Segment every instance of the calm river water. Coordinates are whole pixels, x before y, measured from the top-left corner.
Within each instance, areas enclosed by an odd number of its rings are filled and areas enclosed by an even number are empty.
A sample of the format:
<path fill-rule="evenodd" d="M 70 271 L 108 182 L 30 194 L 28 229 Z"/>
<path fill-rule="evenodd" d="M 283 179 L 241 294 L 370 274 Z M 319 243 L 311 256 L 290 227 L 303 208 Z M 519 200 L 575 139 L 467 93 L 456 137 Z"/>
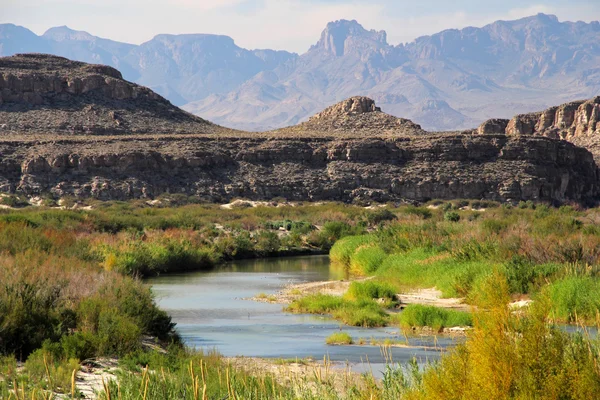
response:
<path fill-rule="evenodd" d="M 238 356 L 274 358 L 300 358 L 311 357 L 322 360 L 326 354 L 332 361 L 349 362 L 356 371 L 372 370 L 379 376 L 385 362 L 378 346 L 326 346 L 325 339 L 333 333 L 342 330 L 350 334 L 356 342 L 357 338 L 398 339 L 401 333 L 394 327 L 372 329 L 349 327 L 327 317 L 308 315 L 296 315 L 283 312 L 281 304 L 270 304 L 244 300 L 260 293 L 273 294 L 288 284 L 338 279 L 343 277 L 330 267 L 327 255 L 302 257 L 250 260 L 229 263 L 214 271 L 167 275 L 149 279 L 160 307 L 168 312 L 177 324 L 176 329 L 188 346 L 200 349 L 215 349 L 225 356 Z M 393 348 L 393 362 L 407 362 L 415 356 L 420 363 L 439 358 L 440 351 L 417 347 L 434 345 L 433 337 L 408 338 L 413 348 Z M 440 338 L 436 342 L 443 349 L 456 343 L 450 338 Z"/>

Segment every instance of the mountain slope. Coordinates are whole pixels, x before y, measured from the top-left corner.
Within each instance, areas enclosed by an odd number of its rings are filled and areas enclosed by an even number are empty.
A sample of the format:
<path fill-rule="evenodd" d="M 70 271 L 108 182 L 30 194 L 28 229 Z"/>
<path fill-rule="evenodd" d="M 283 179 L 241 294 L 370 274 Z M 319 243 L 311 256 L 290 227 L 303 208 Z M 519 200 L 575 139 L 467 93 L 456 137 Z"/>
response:
<path fill-rule="evenodd" d="M 343 20 L 329 23 L 314 46 L 301 55 L 280 51 L 242 49 L 230 37 L 215 35 L 160 35 L 138 46 L 115 42 L 63 27 L 53 28 L 39 38 L 25 28 L 0 24 L 0 55 L 9 55 L 17 51 L 42 51 L 96 63 L 105 63 L 121 70 L 125 78 L 147 86 L 189 111 L 223 125 L 252 130 L 273 129 L 299 123 L 326 107 L 350 96 L 367 95 L 376 99 L 380 105 L 394 115 L 411 119 L 430 130 L 452 130 L 472 128 L 488 118 L 497 117 L 508 118 L 515 114 L 542 110 L 552 105 L 595 96 L 600 90 L 600 23 L 560 22 L 555 16 L 540 14 L 513 21 L 498 21 L 480 28 L 471 27 L 444 31 L 396 46 L 388 44 L 385 31 L 366 30 L 358 22 Z"/>
<path fill-rule="evenodd" d="M 4 135 L 32 134 L 48 136 L 57 135 L 85 135 L 168 134 L 213 133 L 224 129 L 178 108 L 151 90 L 124 80 L 120 72 L 109 66 L 75 62 L 62 57 L 40 54 L 19 54 L 14 56 L 0 58 L 0 132 Z"/>

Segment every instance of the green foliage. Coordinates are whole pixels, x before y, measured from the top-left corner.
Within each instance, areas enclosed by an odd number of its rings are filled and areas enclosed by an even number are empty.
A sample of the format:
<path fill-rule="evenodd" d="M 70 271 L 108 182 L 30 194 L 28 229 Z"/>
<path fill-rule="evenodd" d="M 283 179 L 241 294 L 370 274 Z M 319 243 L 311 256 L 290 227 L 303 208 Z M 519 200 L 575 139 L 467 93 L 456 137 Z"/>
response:
<path fill-rule="evenodd" d="M 329 314 L 348 325 L 368 327 L 385 326 L 388 321 L 388 315 L 376 302 L 370 299 L 360 299 L 356 301 L 345 300 L 337 296 L 319 294 L 315 295 L 309 295 L 294 301 L 285 310 L 296 313 Z"/>
<path fill-rule="evenodd" d="M 450 211 L 449 211 L 444 214 L 444 220 L 451 222 L 456 222 L 460 221 L 460 214 L 456 213 L 458 212 Z"/>
<path fill-rule="evenodd" d="M 600 308 L 600 282 L 597 278 L 589 277 L 566 277 L 551 284 L 545 289 L 544 293 L 548 295 L 552 306 L 552 316 L 564 322 L 589 321 L 595 321 Z"/>
<path fill-rule="evenodd" d="M 414 215 L 419 217 L 425 220 L 431 218 L 433 215 L 432 211 L 424 207 L 418 207 L 410 205 L 409 206 L 403 207 L 401 210 L 405 213 L 409 215 Z"/>
<path fill-rule="evenodd" d="M 26 207 L 30 205 L 26 198 L 25 198 L 21 196 L 13 195 L 5 195 L 0 197 L 0 204 L 11 207 L 16 208 Z"/>
<path fill-rule="evenodd" d="M 393 221 L 397 219 L 397 216 L 393 212 L 386 208 L 381 208 L 371 211 L 366 214 L 366 218 L 369 224 L 373 225 L 377 225 L 383 222 L 389 221 Z"/>
<path fill-rule="evenodd" d="M 417 304 L 413 304 L 405 307 L 402 312 L 398 315 L 397 321 L 403 328 L 428 327 L 440 331 L 445 328 L 454 327 L 467 327 L 473 325 L 473 319 L 471 314 L 467 312 L 447 309 L 431 306 L 426 306 Z"/>
<path fill-rule="evenodd" d="M 352 300 L 367 299 L 365 300 L 378 299 L 395 300 L 397 291 L 393 286 L 387 283 L 370 280 L 363 282 L 352 282 L 348 290 L 344 296 L 347 299 Z"/>
<path fill-rule="evenodd" d="M 377 245 L 367 245 L 358 247 L 350 257 L 350 270 L 355 273 L 367 275 L 375 272 L 381 265 L 384 260 L 387 256 L 386 252 Z"/>
<path fill-rule="evenodd" d="M 375 239 L 372 235 L 362 235 L 360 236 L 350 236 L 337 241 L 330 251 L 330 258 L 333 263 L 349 268 L 350 266 L 351 259 L 353 255 L 359 247 L 369 245 L 373 243 Z"/>
<path fill-rule="evenodd" d="M 326 344 L 331 345 L 349 345 L 353 344 L 353 340 L 352 338 L 348 333 L 344 332 L 336 332 L 327 337 L 326 340 Z"/>
<path fill-rule="evenodd" d="M 475 315 L 475 328 L 466 343 L 458 346 L 441 359 L 440 363 L 426 370 L 419 385 L 412 388 L 411 399 L 447 399 L 454 400 L 475 398 L 498 399 L 578 399 L 595 398 L 600 388 L 600 378 L 597 367 L 600 360 L 598 342 L 577 335 L 572 336 L 547 323 L 548 305 L 543 299 L 535 303 L 527 315 L 517 316 L 507 308 L 508 294 L 508 284 L 502 282 L 501 275 L 497 275 L 490 282 L 487 301 L 485 310 Z"/>
<path fill-rule="evenodd" d="M 491 219 L 485 219 L 481 224 L 482 228 L 488 233 L 499 234 L 508 228 L 509 224 L 508 221 L 504 220 L 495 219 L 489 218 Z"/>
<path fill-rule="evenodd" d="M 255 248 L 259 255 L 271 255 L 276 253 L 279 249 L 281 245 L 280 239 L 276 233 L 271 231 L 260 231 L 257 236 Z"/>

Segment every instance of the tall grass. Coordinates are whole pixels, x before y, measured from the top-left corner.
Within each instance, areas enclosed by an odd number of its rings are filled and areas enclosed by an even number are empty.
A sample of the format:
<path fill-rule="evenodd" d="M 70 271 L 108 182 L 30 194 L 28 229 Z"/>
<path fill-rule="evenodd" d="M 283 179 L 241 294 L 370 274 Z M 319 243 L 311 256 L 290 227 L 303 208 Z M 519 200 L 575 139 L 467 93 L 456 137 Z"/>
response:
<path fill-rule="evenodd" d="M 294 301 L 286 308 L 287 311 L 297 313 L 328 314 L 350 326 L 374 327 L 387 325 L 389 318 L 388 314 L 374 301 L 371 299 L 362 298 L 355 301 L 347 300 L 337 296 L 319 294 L 315 295 L 309 295 Z"/>
<path fill-rule="evenodd" d="M 337 264 L 349 270 L 352 257 L 359 247 L 373 244 L 376 239 L 371 235 L 361 235 L 359 236 L 349 236 L 337 241 L 330 251 L 329 255 L 332 263 Z"/>
<path fill-rule="evenodd" d="M 404 328 L 429 327 L 439 331 L 451 327 L 467 327 L 473 325 L 473 319 L 471 314 L 463 311 L 451 310 L 433 306 L 427 306 L 416 304 L 406 306 L 402 312 L 398 314 L 397 322 Z"/>
<path fill-rule="evenodd" d="M 528 314 L 512 314 L 507 305 L 509 295 L 507 282 L 501 274 L 491 275 L 486 284 L 489 295 L 484 303 L 486 310 L 475 315 L 475 330 L 464 345 L 460 345 L 442 358 L 438 364 L 425 371 L 420 385 L 412 390 L 410 399 L 468 399 L 472 398 L 515 399 L 535 398 L 544 399 L 578 399 L 595 398 L 600 389 L 599 350 L 598 341 L 580 336 L 571 336 L 549 324 L 547 318 L 549 305 L 542 301 L 536 303 Z"/>

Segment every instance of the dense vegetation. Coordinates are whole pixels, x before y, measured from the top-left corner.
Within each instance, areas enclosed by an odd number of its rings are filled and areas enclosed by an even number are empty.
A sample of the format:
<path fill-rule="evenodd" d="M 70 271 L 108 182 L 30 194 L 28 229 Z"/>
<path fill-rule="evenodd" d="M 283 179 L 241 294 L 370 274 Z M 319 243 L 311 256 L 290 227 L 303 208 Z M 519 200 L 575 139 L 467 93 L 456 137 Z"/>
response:
<path fill-rule="evenodd" d="M 432 202 L 429 207 L 402 206 L 366 209 L 342 204 L 246 206 L 223 209 L 215 205 L 150 206 L 142 202 L 94 204 L 92 209 L 61 210 L 35 207 L 0 210 L 0 398 L 46 399 L 51 391 L 77 397 L 72 379 L 80 361 L 90 357 L 117 356 L 122 361 L 118 384 L 108 381 L 103 398 L 135 399 L 200 398 L 311 399 L 404 399 L 537 398 L 578 399 L 593 398 L 600 388 L 600 346 L 597 340 L 584 334 L 568 334 L 555 323 L 596 323 L 599 307 L 600 209 L 581 210 L 567 206 L 558 209 L 524 202 L 516 207 L 500 206 L 491 202 Z M 415 366 L 390 366 L 379 384 L 367 376 L 335 388 L 333 381 L 318 375 L 317 382 L 295 380 L 284 384 L 262 374 L 250 374 L 228 365 L 216 355 L 191 352 L 182 348 L 168 316 L 157 308 L 149 288 L 140 283 L 139 276 L 188 269 L 210 268 L 223 261 L 236 258 L 292 254 L 307 251 L 328 251 L 333 262 L 349 274 L 372 278 L 352 283 L 344 297 L 310 295 L 291 303 L 289 311 L 330 314 L 350 325 L 369 326 L 394 325 L 440 329 L 456 325 L 474 325 L 466 342 L 423 371 Z M 433 307 L 409 306 L 401 313 L 391 316 L 386 309 L 398 307 L 397 292 L 418 288 L 438 287 L 446 297 L 462 297 L 477 308 L 473 314 L 441 310 Z M 514 313 L 508 303 L 518 299 L 533 299 L 531 307 Z M 165 355 L 147 349 L 147 341 L 171 345 Z M 342 333 L 328 339 L 332 343 L 350 343 L 353 339 Z"/>
<path fill-rule="evenodd" d="M 550 315 L 555 321 L 570 323 L 576 320 L 595 322 L 600 303 L 600 284 L 598 264 L 600 260 L 600 215 L 597 209 L 581 211 L 567 205 L 558 209 L 522 202 L 518 207 L 498 206 L 481 211 L 458 203 L 444 203 L 436 209 L 420 207 L 407 207 L 398 209 L 398 220 L 381 227 L 376 232 L 343 238 L 334 245 L 330 252 L 331 261 L 353 274 L 374 276 L 373 284 L 380 282 L 393 287 L 399 292 L 410 289 L 435 287 L 442 291 L 444 297 L 464 297 L 467 303 L 475 305 L 488 294 L 483 289 L 483 283 L 492 273 L 500 273 L 507 281 L 512 298 L 528 298 L 549 297 L 551 306 Z"/>

